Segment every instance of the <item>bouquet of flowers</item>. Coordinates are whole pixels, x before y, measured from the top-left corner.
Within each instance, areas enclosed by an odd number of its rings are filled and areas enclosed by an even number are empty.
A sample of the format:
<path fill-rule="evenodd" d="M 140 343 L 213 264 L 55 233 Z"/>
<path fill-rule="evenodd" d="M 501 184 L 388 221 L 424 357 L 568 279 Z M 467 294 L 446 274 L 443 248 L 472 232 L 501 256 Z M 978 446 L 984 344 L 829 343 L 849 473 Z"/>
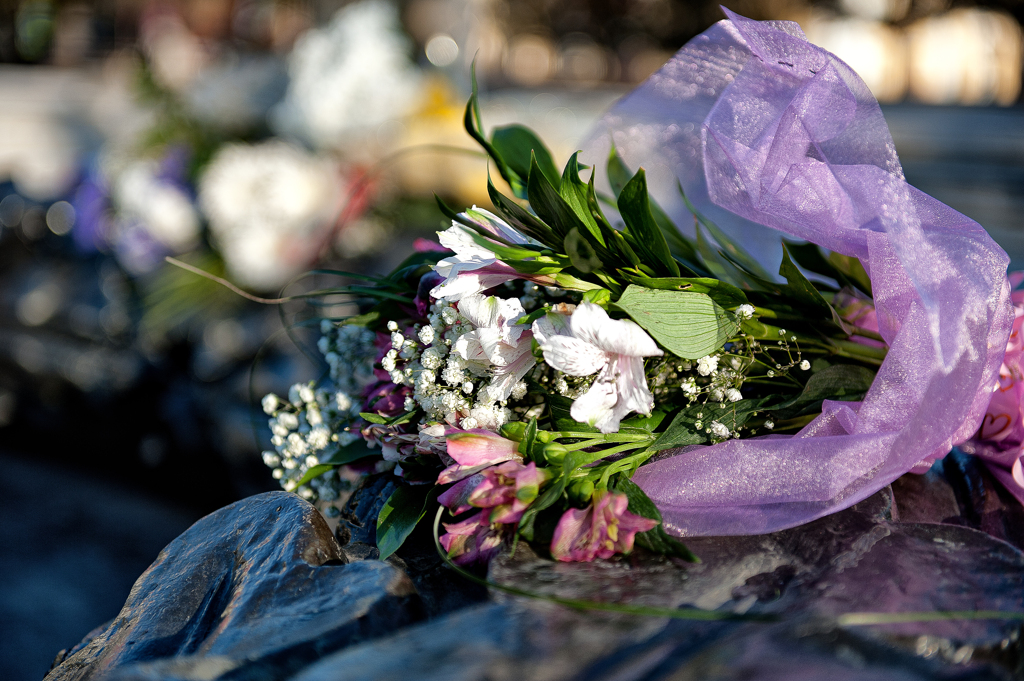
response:
<path fill-rule="evenodd" d="M 909 470 L 921 470 L 977 431 L 997 377 L 1011 321 L 1005 255 L 977 224 L 906 185 L 877 104 L 857 76 L 834 56 L 806 42 L 794 24 L 753 22 L 726 11 L 729 17 L 687 45 L 659 72 L 611 110 L 583 158 L 601 159 L 602 178 L 575 153 L 560 173 L 542 142 L 524 127 L 508 126 L 484 135 L 475 92 L 466 109 L 465 128 L 484 148 L 512 196 L 487 183 L 494 212 L 474 207 L 459 213 L 438 201 L 452 225 L 388 276 L 342 290 L 362 299 L 361 315 L 322 322 L 320 347 L 330 368 L 330 377 L 263 400 L 276 446 L 263 457 L 285 489 L 328 502 L 339 495 L 341 466 L 392 472 L 402 480 L 378 518 L 377 539 L 383 557 L 394 551 L 424 516 L 441 505 L 453 516 L 439 540 L 457 563 L 490 559 L 505 543 L 526 540 L 560 561 L 585 561 L 628 552 L 636 545 L 675 557 L 693 558 L 677 537 L 699 534 L 754 534 L 793 526 L 858 502 Z M 770 227 L 801 241 L 775 241 L 780 257 L 777 277 L 744 244 L 767 244 Z M 628 170 L 628 159 L 643 159 L 660 187 L 671 177 L 676 195 L 660 203 L 651 198 L 646 170 Z"/>

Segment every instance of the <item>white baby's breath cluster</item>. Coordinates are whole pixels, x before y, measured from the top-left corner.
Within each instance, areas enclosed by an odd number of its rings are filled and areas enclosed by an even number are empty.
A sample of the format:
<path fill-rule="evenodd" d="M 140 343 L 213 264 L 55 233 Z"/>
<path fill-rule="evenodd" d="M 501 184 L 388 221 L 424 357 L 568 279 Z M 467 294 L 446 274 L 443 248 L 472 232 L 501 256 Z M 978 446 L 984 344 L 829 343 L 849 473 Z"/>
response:
<path fill-rule="evenodd" d="M 318 342 L 318 348 L 329 366 L 331 380 L 337 388 L 350 394 L 356 394 L 374 380 L 373 367 L 375 352 L 375 334 L 365 327 L 346 324 L 337 324 L 329 320 L 322 320 L 320 328 L 322 335 Z"/>
<path fill-rule="evenodd" d="M 392 347 L 382 359 L 382 368 L 389 372 L 393 383 L 414 389 L 405 407 L 410 410 L 418 406 L 427 414 L 427 420 L 442 422 L 465 429 L 482 428 L 495 431 L 514 417 L 507 402 L 521 399 L 526 393 L 526 384 L 520 380 L 504 396 L 492 389 L 495 377 L 489 366 L 472 352 L 473 337 L 480 330 L 456 306 L 444 300 L 439 300 L 430 306 L 427 324 L 417 324 L 403 330 L 393 321 L 388 326 L 392 339 Z"/>
<path fill-rule="evenodd" d="M 295 492 L 307 500 L 334 501 L 344 489 L 345 483 L 333 469 L 314 478 L 304 484 L 298 484 L 310 469 L 321 464 L 327 457 L 361 437 L 351 426 L 359 414 L 360 404 L 344 391 L 317 387 L 311 382 L 307 384 L 294 384 L 285 400 L 272 393 L 263 398 L 262 405 L 264 412 L 271 417 L 268 422 L 272 435 L 271 442 L 275 449 L 263 452 L 264 463 L 272 469 L 272 474 L 286 491 Z"/>

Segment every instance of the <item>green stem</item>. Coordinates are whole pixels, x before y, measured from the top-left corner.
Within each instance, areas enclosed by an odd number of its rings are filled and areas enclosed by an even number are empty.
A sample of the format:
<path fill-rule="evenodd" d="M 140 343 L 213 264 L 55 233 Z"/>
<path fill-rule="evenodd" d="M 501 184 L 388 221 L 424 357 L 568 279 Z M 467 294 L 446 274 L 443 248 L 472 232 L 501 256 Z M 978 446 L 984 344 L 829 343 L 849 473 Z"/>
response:
<path fill-rule="evenodd" d="M 602 474 L 598 486 L 601 488 L 607 488 L 608 481 L 612 475 L 640 465 L 654 454 L 655 450 L 649 448 L 636 454 L 625 457 L 607 466 Z"/>

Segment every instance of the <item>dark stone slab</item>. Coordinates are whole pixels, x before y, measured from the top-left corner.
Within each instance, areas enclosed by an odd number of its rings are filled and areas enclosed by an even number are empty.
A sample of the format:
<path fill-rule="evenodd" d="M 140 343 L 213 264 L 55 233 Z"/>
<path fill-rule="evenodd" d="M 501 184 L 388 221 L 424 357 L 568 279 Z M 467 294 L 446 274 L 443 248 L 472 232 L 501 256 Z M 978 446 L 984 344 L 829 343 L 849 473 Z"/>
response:
<path fill-rule="evenodd" d="M 240 501 L 205 517 L 169 545 L 134 586 L 126 604 L 114 621 L 49 673 L 48 681 L 88 679 L 97 677 L 123 679 L 245 679 L 282 678 L 326 654 L 352 644 L 386 634 L 422 618 L 422 607 L 412 584 L 402 571 L 379 561 L 348 563 L 322 517 L 311 505 L 292 494 L 271 492 Z"/>
<path fill-rule="evenodd" d="M 487 600 L 487 589 L 464 578 L 447 568 L 437 553 L 431 533 L 422 525 L 388 561 L 405 572 L 414 583 L 429 617 L 433 618 Z M 367 476 L 352 494 L 343 508 L 335 534 L 346 556 L 353 561 L 379 558 L 379 552 L 376 546 L 376 520 L 380 511 L 397 486 L 397 480 L 389 473 Z"/>
<path fill-rule="evenodd" d="M 679 679 L 876 681 L 921 679 L 1004 680 L 1021 677 L 1019 625 L 997 620 L 972 622 L 952 621 L 865 627 L 839 625 L 834 616 L 853 611 L 893 612 L 991 608 L 1024 611 L 1024 556 L 1013 547 L 970 528 L 936 524 L 899 523 L 893 520 L 892 496 L 887 490 L 848 510 L 792 530 L 762 536 L 690 539 L 689 544 L 704 561 L 692 566 L 638 551 L 622 559 L 579 564 L 555 563 L 537 556 L 522 543 L 514 555 L 501 555 L 490 565 L 490 580 L 537 594 L 593 601 L 640 604 L 672 608 L 692 606 L 729 612 L 779 615 L 777 623 L 742 621 L 698 621 L 570 609 L 542 600 L 531 600 L 492 591 L 492 601 L 329 655 L 296 675 L 295 681 L 337 681 L 366 678 L 447 680 L 544 678 L 589 681 Z"/>

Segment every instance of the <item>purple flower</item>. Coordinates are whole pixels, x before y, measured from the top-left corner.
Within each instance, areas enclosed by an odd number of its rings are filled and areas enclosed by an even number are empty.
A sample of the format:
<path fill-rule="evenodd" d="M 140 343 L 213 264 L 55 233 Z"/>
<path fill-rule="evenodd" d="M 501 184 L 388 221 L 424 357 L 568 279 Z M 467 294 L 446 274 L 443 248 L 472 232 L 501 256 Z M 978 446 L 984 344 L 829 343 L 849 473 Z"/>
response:
<path fill-rule="evenodd" d="M 568 562 L 590 561 L 596 558 L 609 558 L 618 553 L 629 553 L 632 549 L 636 533 L 652 529 L 658 525 L 657 521 L 632 514 L 627 510 L 628 500 L 624 494 L 598 490 L 592 497 L 592 505 L 585 509 L 570 509 L 564 513 L 555 530 L 551 546 L 551 555 L 559 561 Z"/>

